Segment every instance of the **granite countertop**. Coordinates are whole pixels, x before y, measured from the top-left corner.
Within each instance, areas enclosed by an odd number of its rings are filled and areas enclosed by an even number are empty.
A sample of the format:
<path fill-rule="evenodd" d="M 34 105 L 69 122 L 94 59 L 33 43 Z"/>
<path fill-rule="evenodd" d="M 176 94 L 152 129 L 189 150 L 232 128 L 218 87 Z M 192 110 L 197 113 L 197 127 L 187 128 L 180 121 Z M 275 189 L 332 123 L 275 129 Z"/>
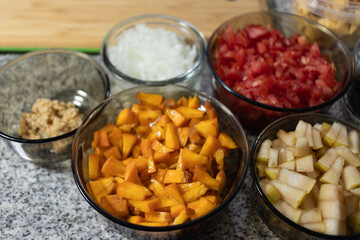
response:
<path fill-rule="evenodd" d="M 123 239 L 127 239 L 118 233 L 108 221 L 94 210 L 82 197 L 76 186 L 72 175 L 70 159 L 60 163 L 48 165 L 38 165 L 22 159 L 13 152 L 1 138 L 0 143 L 0 190 L 1 194 L 0 205 L 0 239 Z M 221 212 L 202 234 L 201 239 L 277 239 L 262 221 L 255 210 L 249 194 L 254 191 L 250 175 L 248 170 L 247 176 L 239 192 L 227 208 Z M 329 114 L 347 119 L 350 115 L 344 110 L 342 101 L 337 101 L 329 111 Z M 291 1 L 282 1 L 269 1 L 269 8 L 284 11 L 290 11 Z M 0 54 L 0 67 L 21 55 L 19 54 Z M 203 82 L 199 88 L 210 79 L 209 69 L 205 66 L 201 75 Z M 250 150 L 256 136 L 247 132 Z M 95 60 L 99 60 L 99 56 L 94 56 Z M 116 87 L 112 89 L 112 93 L 116 92 Z"/>

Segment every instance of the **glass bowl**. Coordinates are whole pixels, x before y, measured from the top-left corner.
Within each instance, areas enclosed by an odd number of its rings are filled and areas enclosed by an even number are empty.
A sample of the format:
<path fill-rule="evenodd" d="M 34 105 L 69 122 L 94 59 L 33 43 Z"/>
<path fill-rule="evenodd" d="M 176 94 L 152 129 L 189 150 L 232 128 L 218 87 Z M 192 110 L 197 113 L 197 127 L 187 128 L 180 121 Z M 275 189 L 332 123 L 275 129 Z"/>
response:
<path fill-rule="evenodd" d="M 110 75 L 119 86 L 123 89 L 139 85 L 151 85 L 180 84 L 190 86 L 194 84 L 199 72 L 202 68 L 205 58 L 205 40 L 201 32 L 188 22 L 171 16 L 163 15 L 140 15 L 120 22 L 110 29 L 103 40 L 101 48 L 101 58 Z M 131 75 L 123 71 L 124 66 L 119 67 L 120 63 L 114 63 L 114 59 L 116 55 L 113 50 L 114 46 L 121 47 L 118 43 L 119 36 L 125 38 L 126 34 L 131 30 L 138 29 L 134 27 L 143 26 L 150 29 L 157 30 L 161 29 L 169 32 L 184 41 L 187 45 L 194 46 L 196 54 L 194 54 L 195 60 L 191 66 L 183 72 L 165 79 L 156 80 L 152 79 L 144 79 L 143 77 Z M 172 54 L 165 53 L 162 57 L 157 57 L 150 62 L 149 58 L 154 56 L 153 52 L 148 53 L 132 51 L 129 57 L 143 66 L 148 75 L 150 71 L 148 65 L 151 64 L 151 68 L 159 69 L 168 67 L 170 61 L 172 67 L 175 63 L 169 59 L 163 58 L 168 54 L 171 59 Z M 131 39 L 134 41 L 148 41 L 152 43 L 152 38 L 148 39 L 146 34 L 139 39 Z M 169 47 L 164 48 L 153 43 L 155 49 L 159 51 L 162 49 L 168 49 Z M 180 43 L 174 44 L 174 38 L 172 38 L 173 48 L 179 49 Z M 147 50 L 140 46 L 135 50 Z M 159 33 L 162 37 L 159 41 L 164 38 L 165 33 Z M 177 50 L 175 55 L 179 56 L 181 50 Z M 139 30 L 133 35 L 139 36 Z M 128 70 L 133 68 L 127 66 Z M 151 33 L 148 29 L 146 31 Z M 165 37 L 171 35 L 167 34 Z"/>
<path fill-rule="evenodd" d="M 215 96 L 233 111 L 245 127 L 257 131 L 261 130 L 273 121 L 287 115 L 296 113 L 324 111 L 340 98 L 344 95 L 351 83 L 354 70 L 354 63 L 350 52 L 346 45 L 331 31 L 317 23 L 309 19 L 291 14 L 271 11 L 264 11 L 245 14 L 232 18 L 219 26 L 212 35 L 208 42 L 207 55 L 208 63 L 213 75 L 212 81 L 215 91 Z M 298 33 L 306 36 L 310 42 L 315 35 L 322 54 L 327 54 L 336 67 L 336 74 L 335 79 L 339 85 L 335 95 L 326 102 L 315 106 L 304 108 L 281 108 L 272 106 L 257 102 L 242 95 L 230 88 L 219 76 L 216 72 L 213 66 L 214 58 L 214 52 L 219 47 L 217 39 L 220 31 L 231 25 L 234 31 L 241 29 L 250 24 L 259 24 L 263 26 L 269 26 L 280 31 L 284 36 L 289 37 L 295 33 Z M 305 24 L 311 30 L 306 33 L 301 33 Z"/>
<path fill-rule="evenodd" d="M 315 1 L 311 0 L 294 0 L 293 3 L 293 11 L 294 13 L 314 20 L 333 31 L 337 34 L 350 49 L 353 49 L 355 45 L 360 38 L 360 2 L 356 1 L 348 0 L 339 0 L 335 1 L 331 0 L 319 0 Z"/>
<path fill-rule="evenodd" d="M 311 113 L 304 113 L 300 114 L 297 114 L 284 117 L 272 123 L 268 126 L 260 133 L 255 142 L 251 151 L 250 160 L 250 171 L 253 183 L 255 189 L 252 193 L 253 202 L 256 210 L 266 225 L 279 237 L 283 239 L 360 239 L 360 234 L 346 235 L 338 236 L 325 234 L 313 231 L 303 227 L 290 220 L 277 210 L 266 197 L 265 194 L 261 188 L 259 182 L 261 179 L 256 169 L 256 158 L 262 143 L 265 139 L 275 139 L 277 131 L 280 129 L 287 131 L 294 131 L 299 120 L 302 120 L 311 124 L 326 122 L 331 124 L 337 122 L 342 124 L 347 127 L 348 131 L 353 130 L 360 132 L 360 129 L 349 123 L 325 114 Z"/>
<path fill-rule="evenodd" d="M 192 236 L 202 228 L 208 220 L 212 218 L 229 204 L 238 192 L 246 174 L 248 158 L 248 145 L 245 133 L 241 125 L 233 114 L 222 104 L 214 98 L 198 92 L 198 96 L 203 105 L 207 100 L 214 106 L 218 114 L 219 125 L 220 131 L 228 133 L 240 148 L 229 150 L 229 155 L 225 160 L 229 165 L 226 171 L 227 179 L 227 185 L 223 194 L 223 202 L 215 209 L 203 217 L 178 225 L 162 227 L 152 227 L 133 224 L 115 217 L 107 212 L 97 204 L 88 191 L 87 185 L 89 184 L 88 169 L 88 155 L 92 152 L 91 147 L 94 132 L 107 123 L 114 122 L 117 115 L 122 109 L 130 107 L 139 100 L 135 98 L 136 92 L 143 92 L 161 94 L 166 98 L 172 98 L 177 99 L 183 96 L 186 97 L 193 96 L 196 92 L 186 87 L 175 85 L 168 85 L 166 86 L 140 86 L 128 89 L 113 95 L 95 108 L 87 117 L 79 128 L 76 134 L 73 142 L 72 163 L 72 168 L 75 181 L 80 192 L 87 202 L 101 215 L 106 218 L 118 229 L 120 233 L 129 237 L 138 237 L 141 239 L 146 237 L 153 238 L 175 238 L 187 236 Z"/>
<path fill-rule="evenodd" d="M 36 99 L 41 98 L 48 98 L 52 100 L 58 100 L 66 102 L 71 102 L 79 109 L 81 114 L 85 116 L 89 112 L 102 100 L 106 98 L 110 95 L 110 88 L 108 78 L 106 74 L 98 63 L 87 55 L 82 53 L 67 50 L 55 49 L 48 49 L 50 50 L 37 51 L 26 54 L 3 67 L 0 71 L 0 107 L 1 111 L 0 120 L 0 135 L 7 144 L 11 148 L 24 159 L 36 162 L 55 162 L 71 158 L 71 142 L 76 129 L 59 136 L 43 139 L 24 139 L 19 136 L 18 132 L 18 128 L 21 116 L 23 112 L 29 112 Z"/>

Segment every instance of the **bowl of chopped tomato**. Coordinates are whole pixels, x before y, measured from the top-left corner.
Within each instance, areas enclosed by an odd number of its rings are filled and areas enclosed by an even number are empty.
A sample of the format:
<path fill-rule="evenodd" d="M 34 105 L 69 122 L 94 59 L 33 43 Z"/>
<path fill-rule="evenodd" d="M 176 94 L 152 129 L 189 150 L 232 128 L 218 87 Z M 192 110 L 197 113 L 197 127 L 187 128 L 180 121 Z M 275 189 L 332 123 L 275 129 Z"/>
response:
<path fill-rule="evenodd" d="M 233 18 L 222 24 L 215 30 L 208 42 L 207 54 L 209 66 L 213 73 L 213 85 L 217 98 L 230 108 L 245 126 L 255 130 L 260 130 L 276 119 L 290 114 L 297 113 L 325 111 L 333 103 L 343 96 L 350 85 L 354 72 L 354 65 L 352 55 L 344 43 L 331 31 L 325 27 L 309 19 L 291 14 L 271 11 L 264 11 L 241 15 Z"/>
<path fill-rule="evenodd" d="M 169 238 L 180 239 L 189 236 L 193 237 L 211 224 L 217 224 L 215 217 L 233 200 L 246 176 L 248 157 L 248 145 L 245 132 L 238 120 L 223 104 L 214 98 L 186 87 L 175 85 L 163 86 L 139 86 L 119 92 L 100 104 L 87 116 L 74 137 L 72 156 L 72 168 L 76 185 L 87 202 L 101 215 L 110 221 L 121 234 L 131 239 Z"/>

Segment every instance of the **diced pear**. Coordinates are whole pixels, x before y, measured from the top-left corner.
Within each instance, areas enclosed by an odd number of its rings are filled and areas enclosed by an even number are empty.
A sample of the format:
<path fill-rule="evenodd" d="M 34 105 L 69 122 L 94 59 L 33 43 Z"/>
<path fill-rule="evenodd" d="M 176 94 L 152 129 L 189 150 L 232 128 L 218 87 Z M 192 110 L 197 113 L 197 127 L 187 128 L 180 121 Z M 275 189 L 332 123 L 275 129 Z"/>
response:
<path fill-rule="evenodd" d="M 316 182 L 316 179 L 311 178 L 302 174 L 286 169 L 281 169 L 278 178 L 278 180 L 289 185 L 290 186 L 300 189 L 308 193 L 311 191 Z"/>
<path fill-rule="evenodd" d="M 278 165 L 278 160 L 279 150 L 275 148 L 270 148 L 269 155 L 268 163 L 268 167 L 277 167 Z"/>
<path fill-rule="evenodd" d="M 306 137 L 301 137 L 296 140 L 294 151 L 294 156 L 297 157 L 301 157 L 305 156 L 309 154 L 310 148 L 308 140 Z"/>
<path fill-rule="evenodd" d="M 306 175 L 312 178 L 317 179 L 321 174 L 321 172 L 319 170 L 315 169 L 313 170 L 315 171 L 310 172 L 306 172 Z"/>
<path fill-rule="evenodd" d="M 282 163 L 286 162 L 286 148 L 279 148 L 278 159 L 278 165 L 282 164 Z"/>
<path fill-rule="evenodd" d="M 275 148 L 282 148 L 288 146 L 279 138 L 277 138 L 273 140 L 272 143 L 272 147 Z"/>
<path fill-rule="evenodd" d="M 313 198 L 317 200 L 319 196 L 320 188 L 320 184 L 321 186 L 320 182 L 318 182 L 314 185 L 313 189 L 310 194 L 314 197 Z"/>
<path fill-rule="evenodd" d="M 360 160 L 359 156 L 355 155 L 350 149 L 344 146 L 340 146 L 335 148 L 338 155 L 344 158 L 347 163 L 356 167 L 359 167 L 360 165 Z"/>
<path fill-rule="evenodd" d="M 315 222 L 302 224 L 302 226 L 313 231 L 319 232 L 322 233 L 325 231 L 325 225 L 324 221 L 320 221 L 322 222 Z"/>
<path fill-rule="evenodd" d="M 334 147 L 340 146 L 344 146 L 348 147 L 349 143 L 348 139 L 348 135 L 346 127 L 342 127 L 334 143 Z"/>
<path fill-rule="evenodd" d="M 360 187 L 352 189 L 351 188 L 350 192 L 355 195 L 360 196 Z M 359 207 L 360 210 L 360 205 Z M 360 200 L 359 203 L 360 204 Z"/>
<path fill-rule="evenodd" d="M 326 153 L 315 163 L 315 168 L 316 168 L 322 172 L 326 172 L 331 166 L 337 157 L 337 151 L 333 148 L 329 148 Z"/>
<path fill-rule="evenodd" d="M 343 168 L 342 176 L 345 186 L 346 190 L 350 190 L 356 188 L 360 186 L 360 174 L 359 170 L 355 167 L 351 165 L 348 165 Z"/>
<path fill-rule="evenodd" d="M 274 203 L 280 199 L 281 199 L 281 195 L 279 191 L 277 189 L 269 180 L 265 179 L 264 179 L 259 182 L 261 188 L 270 202 L 273 203 Z"/>
<path fill-rule="evenodd" d="M 331 124 L 324 122 L 322 124 L 322 131 L 326 133 L 329 131 L 332 126 Z"/>
<path fill-rule="evenodd" d="M 257 156 L 257 160 L 261 162 L 265 162 L 267 163 L 269 158 L 270 150 L 272 142 L 270 139 L 266 139 L 266 140 L 262 142 L 260 149 Z"/>
<path fill-rule="evenodd" d="M 307 123 L 302 120 L 300 120 L 297 125 L 295 129 L 295 139 L 298 139 L 306 136 L 307 124 Z"/>
<path fill-rule="evenodd" d="M 299 223 L 300 218 L 303 211 L 303 210 L 295 208 L 294 208 L 290 205 L 284 201 L 280 200 L 273 204 L 276 209 L 284 215 L 291 220 L 296 223 Z"/>
<path fill-rule="evenodd" d="M 312 132 L 313 136 L 312 135 L 314 143 L 314 144 L 312 148 L 313 149 L 318 150 L 316 149 L 321 149 L 323 146 L 321 135 L 321 132 L 317 129 L 313 128 Z"/>
<path fill-rule="evenodd" d="M 339 182 L 340 177 L 343 170 L 344 164 L 344 159 L 341 157 L 337 157 L 336 159 L 328 171 L 327 170 L 319 180 L 324 183 L 327 183 L 338 184 Z"/>
<path fill-rule="evenodd" d="M 256 164 L 256 168 L 259 175 L 259 177 L 264 177 L 265 175 L 265 168 L 267 167 L 267 163 L 265 163 L 257 161 Z"/>
<path fill-rule="evenodd" d="M 330 146 L 333 146 L 338 135 L 339 135 L 341 128 L 345 127 L 344 126 L 337 122 L 334 122 L 331 126 L 329 130 L 326 134 L 323 140 L 324 140 L 325 143 Z"/>
<path fill-rule="evenodd" d="M 358 154 L 360 153 L 360 139 L 358 131 L 354 130 L 353 130 L 348 133 L 349 142 L 349 148 L 353 153 Z"/>
<path fill-rule="evenodd" d="M 282 199 L 294 208 L 298 208 L 303 200 L 306 194 L 306 192 L 300 189 L 298 189 L 289 185 L 278 180 L 271 180 L 271 182 L 277 189 L 280 193 L 282 197 Z"/>
<path fill-rule="evenodd" d="M 345 204 L 346 216 L 348 216 L 357 210 L 358 210 L 359 198 L 359 197 L 360 196 L 354 195 L 350 193 L 350 195 L 344 197 Z"/>
<path fill-rule="evenodd" d="M 318 201 L 335 201 L 333 200 L 339 201 L 343 201 L 343 190 L 341 186 L 336 184 L 321 184 L 320 187 L 318 197 Z"/>
<path fill-rule="evenodd" d="M 343 221 L 347 220 L 346 219 L 345 212 L 345 207 L 344 203 L 340 201 L 333 200 L 331 201 L 319 201 L 318 203 L 318 207 L 320 208 L 322 216 L 325 219 L 337 219 Z"/>
<path fill-rule="evenodd" d="M 287 132 L 281 129 L 277 131 L 277 137 L 281 139 L 287 146 L 293 146 L 295 142 L 295 132 L 293 131 Z"/>
<path fill-rule="evenodd" d="M 287 148 L 286 151 L 286 161 L 291 161 L 295 159 L 294 154 L 294 153 L 293 149 L 289 148 Z"/>
<path fill-rule="evenodd" d="M 325 230 L 324 232 L 325 234 L 334 235 L 346 235 L 347 228 L 345 222 L 337 219 L 324 219 L 325 226 Z"/>
<path fill-rule="evenodd" d="M 277 168 L 277 167 L 274 168 L 266 167 L 264 171 L 265 171 L 265 175 L 270 179 L 273 180 L 278 178 L 280 170 L 281 170 L 281 168 Z"/>
<path fill-rule="evenodd" d="M 290 161 L 288 161 L 283 163 L 278 166 L 281 168 L 283 168 L 294 171 L 296 167 L 296 161 L 294 160 Z"/>
<path fill-rule="evenodd" d="M 302 224 L 316 222 L 321 222 L 322 220 L 322 216 L 321 212 L 319 208 L 313 208 L 315 209 L 304 210 L 301 215 L 299 223 L 302 225 Z"/>
<path fill-rule="evenodd" d="M 300 208 L 304 210 L 308 210 L 312 209 L 317 208 L 317 201 L 315 201 L 315 199 L 312 194 L 307 194 L 304 199 L 300 206 Z"/>
<path fill-rule="evenodd" d="M 312 149 L 314 146 L 313 130 L 313 127 L 311 126 L 312 125 L 307 123 L 306 131 L 305 136 L 308 139 L 309 145 Z"/>
<path fill-rule="evenodd" d="M 313 128 L 314 128 L 320 131 L 320 132 L 324 130 L 323 129 L 322 124 L 318 123 L 314 124 Z"/>
<path fill-rule="evenodd" d="M 295 160 L 296 162 L 296 171 L 299 172 L 313 172 L 314 170 L 314 163 L 313 154 L 309 154 L 309 155 L 299 158 Z"/>

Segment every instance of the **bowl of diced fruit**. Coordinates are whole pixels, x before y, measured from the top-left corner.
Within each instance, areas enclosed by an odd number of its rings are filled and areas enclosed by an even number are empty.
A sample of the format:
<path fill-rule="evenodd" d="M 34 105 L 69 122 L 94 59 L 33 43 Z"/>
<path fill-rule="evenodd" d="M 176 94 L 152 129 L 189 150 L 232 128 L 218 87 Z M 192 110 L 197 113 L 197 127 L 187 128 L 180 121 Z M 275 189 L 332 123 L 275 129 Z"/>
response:
<path fill-rule="evenodd" d="M 122 234 L 131 237 L 179 238 L 195 234 L 202 224 L 210 219 L 226 206 L 233 199 L 246 175 L 248 152 L 248 146 L 244 130 L 234 115 L 216 99 L 182 86 L 169 85 L 165 86 L 141 86 L 125 90 L 112 96 L 98 105 L 84 121 L 77 132 L 73 141 L 72 167 L 75 181 L 82 195 L 93 208 L 117 227 Z"/>
<path fill-rule="evenodd" d="M 309 19 L 291 14 L 271 11 L 250 13 L 234 17 L 223 23 L 214 32 L 208 42 L 207 51 L 208 62 L 213 74 L 213 83 L 216 97 L 232 110 L 246 127 L 260 131 L 273 121 L 287 115 L 298 113 L 324 111 L 333 103 L 343 96 L 350 85 L 354 71 L 353 59 L 348 48 L 333 32 L 321 25 Z M 307 30 L 303 31 L 305 25 Z"/>
<path fill-rule="evenodd" d="M 253 196 L 256 209 L 268 227 L 279 237 L 287 239 L 360 239 L 360 211 L 359 204 L 360 182 L 360 159 L 359 155 L 360 149 L 359 128 L 339 119 L 327 115 L 312 113 L 305 113 L 284 117 L 272 123 L 260 133 L 252 149 L 250 162 L 251 174 L 255 188 Z"/>

